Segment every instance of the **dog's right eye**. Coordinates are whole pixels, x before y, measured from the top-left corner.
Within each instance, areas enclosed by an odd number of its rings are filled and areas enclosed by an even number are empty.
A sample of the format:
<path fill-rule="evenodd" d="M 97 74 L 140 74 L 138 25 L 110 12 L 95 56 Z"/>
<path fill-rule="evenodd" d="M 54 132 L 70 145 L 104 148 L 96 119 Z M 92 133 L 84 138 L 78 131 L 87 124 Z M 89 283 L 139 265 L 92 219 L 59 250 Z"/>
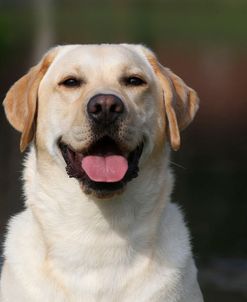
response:
<path fill-rule="evenodd" d="M 137 76 L 129 76 L 131 77 L 127 77 L 123 79 L 124 84 L 127 86 L 142 86 L 146 84 L 147 84 L 143 79 Z"/>
<path fill-rule="evenodd" d="M 68 78 L 64 80 L 59 83 L 60 86 L 64 86 L 69 88 L 80 87 L 82 83 L 82 80 L 78 79 L 74 77 L 69 77 L 71 78 Z"/>

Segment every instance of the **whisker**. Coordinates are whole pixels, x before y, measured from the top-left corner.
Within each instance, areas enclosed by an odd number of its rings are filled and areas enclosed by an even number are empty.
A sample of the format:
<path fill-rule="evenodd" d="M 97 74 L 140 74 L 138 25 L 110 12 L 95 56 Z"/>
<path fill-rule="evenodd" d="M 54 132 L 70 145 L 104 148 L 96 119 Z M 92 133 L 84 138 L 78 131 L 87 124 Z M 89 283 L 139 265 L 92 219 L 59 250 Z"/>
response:
<path fill-rule="evenodd" d="M 175 166 L 182 169 L 186 170 L 186 167 L 185 167 L 170 160 L 169 159 L 169 163 L 170 163 Z"/>

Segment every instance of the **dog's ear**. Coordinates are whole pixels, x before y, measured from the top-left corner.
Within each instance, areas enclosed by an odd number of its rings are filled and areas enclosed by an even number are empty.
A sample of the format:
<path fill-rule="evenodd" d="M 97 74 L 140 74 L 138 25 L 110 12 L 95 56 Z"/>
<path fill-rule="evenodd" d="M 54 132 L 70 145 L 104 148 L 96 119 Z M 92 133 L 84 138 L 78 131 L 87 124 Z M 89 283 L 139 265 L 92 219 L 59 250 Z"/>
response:
<path fill-rule="evenodd" d="M 22 153 L 32 140 L 34 136 L 35 130 L 35 121 L 37 112 L 37 106 L 38 90 L 40 82 L 48 69 L 54 58 L 57 52 L 55 47 L 54 49 L 50 50 L 37 65 L 31 68 L 29 72 L 17 81 L 8 91 L 3 103 L 6 115 L 8 120 L 13 127 L 17 130 L 21 132 L 20 149 Z"/>
<path fill-rule="evenodd" d="M 179 149 L 180 145 L 180 131 L 187 127 L 193 119 L 199 107 L 199 99 L 196 92 L 185 84 L 183 80 L 176 75 L 170 70 L 161 65 L 151 51 L 145 50 L 146 57 L 151 65 L 161 84 L 163 91 L 167 120 L 168 120 L 168 131 L 169 135 L 170 143 L 172 147 L 175 151 Z"/>

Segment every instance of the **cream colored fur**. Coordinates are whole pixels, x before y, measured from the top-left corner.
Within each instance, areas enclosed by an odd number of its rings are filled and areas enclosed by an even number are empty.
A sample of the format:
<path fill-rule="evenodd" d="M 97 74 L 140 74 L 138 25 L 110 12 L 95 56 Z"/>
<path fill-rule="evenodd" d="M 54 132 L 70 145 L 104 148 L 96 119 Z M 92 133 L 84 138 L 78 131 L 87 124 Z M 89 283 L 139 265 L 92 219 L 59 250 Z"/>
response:
<path fill-rule="evenodd" d="M 5 259 L 1 279 L 1 302 L 146 302 L 199 302 L 203 300 L 197 281 L 197 271 L 193 260 L 189 235 L 179 207 L 170 201 L 170 195 L 173 188 L 173 178 L 169 166 L 169 149 L 168 140 L 175 136 L 165 118 L 167 109 L 164 102 L 162 80 L 154 65 L 156 61 L 154 54 L 146 48 L 136 45 L 72 45 L 54 48 L 50 53 L 54 56 L 39 84 L 38 93 L 38 109 L 35 139 L 28 134 L 29 140 L 33 139 L 29 152 L 25 161 L 24 184 L 26 210 L 10 219 L 4 252 Z M 65 163 L 57 144 L 57 139 L 61 136 L 75 148 L 79 150 L 90 143 L 92 139 L 91 129 L 85 113 L 85 107 L 89 98 L 98 93 L 114 93 L 123 99 L 128 109 L 129 117 L 124 129 L 128 129 L 123 135 L 129 148 L 134 148 L 144 136 L 145 146 L 140 162 L 139 176 L 127 184 L 123 192 L 112 197 L 102 199 L 85 193 L 75 178 L 69 178 L 65 170 Z M 148 83 L 147 87 L 125 88 L 116 80 L 124 73 L 141 74 Z M 87 82 L 81 89 L 68 89 L 57 86 L 58 82 L 69 74 L 81 75 Z M 174 102 L 178 101 L 179 90 L 173 82 L 173 74 L 167 69 L 167 74 L 161 73 L 170 81 L 173 88 Z M 12 114 L 14 110 L 8 95 L 4 104 L 9 121 L 14 124 Z M 183 91 L 189 88 L 181 81 Z M 177 118 L 183 118 L 180 112 L 176 112 Z M 197 108 L 190 114 L 192 119 Z M 192 110 L 189 104 L 186 110 Z M 184 92 L 188 99 L 190 94 Z M 24 132 L 24 128 L 17 130 Z"/>

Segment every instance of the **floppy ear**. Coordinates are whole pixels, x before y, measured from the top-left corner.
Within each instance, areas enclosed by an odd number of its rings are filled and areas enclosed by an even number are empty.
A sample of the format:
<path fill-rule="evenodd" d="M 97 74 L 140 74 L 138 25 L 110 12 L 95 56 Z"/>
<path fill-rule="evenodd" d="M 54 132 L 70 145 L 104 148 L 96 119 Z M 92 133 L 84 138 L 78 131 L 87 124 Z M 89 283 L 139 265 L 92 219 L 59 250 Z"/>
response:
<path fill-rule="evenodd" d="M 28 73 L 21 78 L 11 87 L 6 96 L 3 103 L 5 111 L 7 118 L 10 123 L 14 128 L 22 133 L 20 143 L 20 149 L 22 153 L 32 140 L 34 136 L 35 130 L 35 123 L 37 106 L 38 90 L 40 82 L 54 58 L 55 54 L 54 49 L 44 56 L 44 57 L 39 64 L 30 69 Z"/>
<path fill-rule="evenodd" d="M 148 53 L 147 58 L 158 78 L 162 86 L 165 105 L 167 119 L 168 121 L 168 130 L 170 142 L 173 150 L 177 151 L 180 147 L 180 131 L 187 127 L 193 119 L 199 107 L 199 99 L 196 92 L 185 84 L 183 80 L 176 75 L 170 70 L 161 65 L 157 60 L 153 54 Z"/>

